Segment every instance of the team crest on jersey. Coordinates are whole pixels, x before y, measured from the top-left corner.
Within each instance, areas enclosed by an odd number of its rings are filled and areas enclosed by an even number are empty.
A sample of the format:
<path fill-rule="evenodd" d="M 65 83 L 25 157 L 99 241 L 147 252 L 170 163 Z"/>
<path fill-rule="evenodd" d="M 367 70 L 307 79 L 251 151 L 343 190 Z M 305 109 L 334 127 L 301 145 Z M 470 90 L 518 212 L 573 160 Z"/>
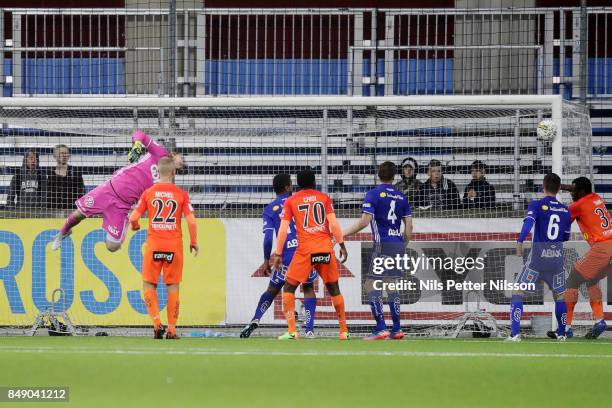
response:
<path fill-rule="evenodd" d="M 88 207 L 93 207 L 94 203 L 94 199 L 93 197 L 88 195 L 87 197 L 86 195 L 84 202 L 85 200 L 85 205 Z"/>
<path fill-rule="evenodd" d="M 387 196 L 387 193 L 383 192 L 381 192 L 380 194 L 381 195 L 379 196 L 383 198 Z"/>
<path fill-rule="evenodd" d="M 280 207 L 277 205 L 276 204 L 273 208 L 273 211 L 277 211 Z"/>
<path fill-rule="evenodd" d="M 549 209 L 550 208 L 546 205 L 542 205 L 541 209 L 542 207 L 542 211 L 543 210 L 545 211 Z"/>

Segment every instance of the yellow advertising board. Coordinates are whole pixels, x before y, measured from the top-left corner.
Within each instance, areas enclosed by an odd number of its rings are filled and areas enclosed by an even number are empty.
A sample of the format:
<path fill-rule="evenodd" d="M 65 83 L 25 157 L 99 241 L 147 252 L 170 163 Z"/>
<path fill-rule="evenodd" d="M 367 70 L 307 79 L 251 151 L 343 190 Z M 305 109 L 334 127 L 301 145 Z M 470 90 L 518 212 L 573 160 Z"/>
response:
<path fill-rule="evenodd" d="M 146 238 L 146 219 L 140 221 L 143 229 L 137 232 L 129 231 L 121 249 L 114 253 L 109 252 L 104 245 L 105 232 L 100 229 L 102 220 L 98 219 L 86 219 L 74 228 L 72 235 L 65 240 L 60 251 L 52 252 L 50 243 L 64 221 L 59 219 L 4 219 L 0 223 L 0 326 L 24 326 L 31 325 L 38 312 L 49 307 L 52 301 L 51 294 L 55 288 L 63 288 L 63 295 L 57 300 L 56 307 L 67 311 L 75 325 L 108 325 L 137 326 L 150 324 L 142 295 L 142 284 L 140 272 L 142 261 L 142 248 Z M 213 325 L 223 323 L 225 318 L 226 274 L 226 252 L 225 227 L 220 219 L 201 219 L 197 221 L 200 253 L 197 258 L 188 253 L 188 233 L 184 234 L 184 258 L 183 281 L 181 285 L 179 325 Z M 165 321 L 165 308 L 167 297 L 165 285 L 161 284 L 158 288 L 162 321 Z M 183 224 L 183 232 L 188 228 Z"/>

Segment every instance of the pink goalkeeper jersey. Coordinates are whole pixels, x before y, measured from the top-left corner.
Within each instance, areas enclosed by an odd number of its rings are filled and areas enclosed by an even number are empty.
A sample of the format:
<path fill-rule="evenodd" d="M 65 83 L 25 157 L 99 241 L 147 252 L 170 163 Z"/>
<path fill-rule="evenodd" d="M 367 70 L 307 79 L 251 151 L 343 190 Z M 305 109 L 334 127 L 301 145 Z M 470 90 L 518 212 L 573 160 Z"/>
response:
<path fill-rule="evenodd" d="M 160 158 L 168 154 L 166 148 L 156 142 L 148 135 L 141 131 L 136 131 L 132 136 L 132 141 L 140 141 L 147 149 L 147 153 L 142 156 L 137 163 L 133 163 L 118 170 L 114 173 L 110 181 L 111 186 L 117 195 L 124 201 L 131 204 L 136 203 L 144 191 L 159 181 L 159 173 L 157 164 Z"/>

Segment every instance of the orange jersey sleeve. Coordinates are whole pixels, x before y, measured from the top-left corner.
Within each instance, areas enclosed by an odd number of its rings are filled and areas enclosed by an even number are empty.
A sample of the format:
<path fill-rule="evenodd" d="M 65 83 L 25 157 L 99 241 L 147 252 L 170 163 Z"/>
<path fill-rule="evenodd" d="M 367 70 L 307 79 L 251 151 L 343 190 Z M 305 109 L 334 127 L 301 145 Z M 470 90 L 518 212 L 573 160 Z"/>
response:
<path fill-rule="evenodd" d="M 188 193 L 183 190 L 181 190 L 183 194 L 182 214 L 186 217 L 190 214 L 193 214 L 194 211 L 192 206 L 190 202 L 190 199 Z"/>
<path fill-rule="evenodd" d="M 147 192 L 148 194 L 149 188 L 142 193 L 142 194 L 134 210 L 138 212 L 138 213 L 142 215 L 143 214 L 147 211 L 148 203 Z"/>
<path fill-rule="evenodd" d="M 324 194 L 326 215 L 327 214 L 330 214 L 335 213 L 332 200 L 328 195 Z"/>
<path fill-rule="evenodd" d="M 293 217 L 293 208 L 291 203 L 294 196 L 289 196 L 291 197 L 287 198 L 283 207 L 280 217 L 283 220 L 291 221 Z"/>
<path fill-rule="evenodd" d="M 197 245 L 197 226 L 193 208 L 190 202 L 189 196 L 187 192 L 183 191 L 184 195 L 183 208 L 182 212 L 187 222 L 188 227 L 190 236 L 190 241 L 191 245 Z"/>
<path fill-rule="evenodd" d="M 586 241 L 591 245 L 597 242 L 612 241 L 612 220 L 603 200 L 599 195 L 592 193 L 571 204 L 569 208 L 571 221 L 576 220 Z"/>

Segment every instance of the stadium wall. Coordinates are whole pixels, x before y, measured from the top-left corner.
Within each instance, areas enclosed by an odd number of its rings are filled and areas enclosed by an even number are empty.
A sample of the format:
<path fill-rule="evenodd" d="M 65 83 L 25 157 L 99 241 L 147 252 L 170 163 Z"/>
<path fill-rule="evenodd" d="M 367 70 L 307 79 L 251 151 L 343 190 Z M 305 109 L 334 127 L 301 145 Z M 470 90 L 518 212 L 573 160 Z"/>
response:
<path fill-rule="evenodd" d="M 0 326 L 27 326 L 32 324 L 38 312 L 49 308 L 53 289 L 60 287 L 65 291 L 57 305 L 62 310 L 67 310 L 75 324 L 87 326 L 137 326 L 149 324 L 141 292 L 140 268 L 145 231 L 129 232 L 123 249 L 116 253 L 108 253 L 103 245 L 104 233 L 99 229 L 100 221 L 95 219 L 84 221 L 67 240 L 59 253 L 49 252 L 48 245 L 64 220 L 58 219 L 16 220 L 3 220 L 0 230 L 0 281 Z M 261 221 L 257 219 L 200 219 L 199 224 L 201 253 L 197 259 L 185 253 L 184 279 L 181 288 L 181 325 L 192 326 L 233 324 L 242 324 L 250 319 L 258 299 L 269 282 L 260 269 L 262 261 L 262 244 Z M 490 257 L 483 274 L 470 273 L 469 277 L 475 281 L 485 278 L 513 280 L 523 262 L 514 255 L 514 241 L 521 224 L 521 219 L 495 219 L 494 229 L 486 229 L 487 222 L 459 219 L 415 219 L 415 238 L 409 246 L 416 254 L 437 251 L 452 256 L 458 256 L 476 248 L 479 256 Z M 354 323 L 366 323 L 370 321 L 369 306 L 362 296 L 362 273 L 368 262 L 369 234 L 362 234 L 347 242 L 349 260 L 341 269 L 341 288 L 345 294 L 348 319 Z M 445 299 L 423 297 L 403 307 L 403 318 L 408 324 L 425 320 L 435 320 L 467 309 L 460 296 Z M 510 292 L 500 293 L 483 293 L 483 306 L 503 322 L 506 318 Z M 331 302 L 322 285 L 317 282 L 316 291 L 319 299 L 317 317 L 320 325 L 334 324 L 335 316 Z M 273 308 L 264 318 L 263 323 L 284 324 L 281 306 L 277 301 Z M 541 303 L 550 300 L 543 296 L 527 307 L 527 312 L 547 314 L 551 307 Z M 586 244 L 581 240 L 570 243 L 569 248 L 579 254 L 586 252 Z M 164 285 L 160 285 L 160 306 L 164 308 L 167 297 Z M 588 311 L 588 303 L 582 301 L 579 311 Z M 605 312 L 612 313 L 612 302 L 608 302 Z M 354 220 L 345 220 L 340 221 L 345 228 Z M 437 278 L 432 270 L 430 278 Z"/>
<path fill-rule="evenodd" d="M 348 87 L 348 64 L 345 59 L 335 60 L 310 59 L 302 61 L 292 59 L 268 61 L 249 59 L 245 60 L 216 60 L 206 61 L 204 71 L 208 73 L 205 78 L 204 87 L 206 95 L 230 94 L 259 95 L 281 94 L 286 95 L 346 95 Z M 84 58 L 80 59 L 58 58 L 48 58 L 28 61 L 22 66 L 21 87 L 27 94 L 102 94 L 121 95 L 126 93 L 124 74 L 125 64 L 124 58 Z M 454 58 L 425 59 L 401 59 L 394 61 L 394 82 L 393 95 L 447 94 L 452 92 Z M 612 94 L 612 82 L 605 79 L 612 77 L 612 58 L 588 58 L 588 80 L 587 85 L 589 94 Z M 572 84 L 552 84 L 552 94 L 558 94 L 563 90 L 565 99 L 572 99 Z M 13 96 L 13 83 L 4 83 L 1 96 Z M 3 75 L 13 76 L 11 59 L 5 59 Z M 572 58 L 565 58 L 564 73 L 572 74 Z M 363 75 L 370 75 L 371 61 L 363 59 Z M 559 75 L 561 63 L 556 57 L 553 61 L 553 75 Z M 378 72 L 384 74 L 385 60 L 378 59 Z M 369 96 L 371 91 L 368 86 L 362 86 L 362 95 Z M 53 77 L 50 72 L 64 72 L 64 77 Z M 248 71 L 255 73 L 250 76 L 240 74 Z M 427 80 L 416 81 L 419 77 Z"/>

